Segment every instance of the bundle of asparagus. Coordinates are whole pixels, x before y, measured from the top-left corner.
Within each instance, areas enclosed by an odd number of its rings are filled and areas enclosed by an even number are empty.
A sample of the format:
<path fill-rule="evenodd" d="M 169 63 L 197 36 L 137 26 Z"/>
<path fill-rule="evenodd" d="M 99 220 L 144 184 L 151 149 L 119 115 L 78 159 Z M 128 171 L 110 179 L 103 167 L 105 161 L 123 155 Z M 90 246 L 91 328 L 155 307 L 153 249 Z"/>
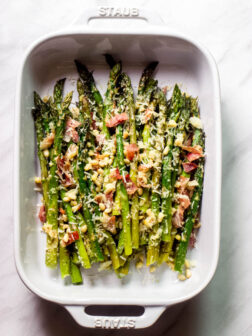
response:
<path fill-rule="evenodd" d="M 37 150 L 41 168 L 41 178 L 36 178 L 36 182 L 42 184 L 43 202 L 38 215 L 43 224 L 42 230 L 47 234 L 46 265 L 55 269 L 59 261 L 62 278 L 70 276 L 74 284 L 82 283 L 81 267 L 90 268 L 92 263 L 100 262 L 100 269 L 113 268 L 120 279 L 127 274 L 131 260 L 136 258 L 136 267 L 141 267 L 146 254 L 146 265 L 152 269 L 164 262 L 180 273 L 180 280 L 190 276 L 186 256 L 188 245 L 194 243 L 195 231 L 199 226 L 199 209 L 203 185 L 204 163 L 204 135 L 200 118 L 197 100 L 185 94 L 175 85 L 171 98 L 167 101 L 165 92 L 158 87 L 158 82 L 152 77 L 158 62 L 153 62 L 143 71 L 135 103 L 130 77 L 122 71 L 121 63 L 116 61 L 109 55 L 104 55 L 111 69 L 104 101 L 96 86 L 92 73 L 81 62 L 75 62 L 80 77 L 76 83 L 80 101 L 71 109 L 72 91 L 63 98 L 64 79 L 59 80 L 54 87 L 53 97 L 42 99 L 35 91 L 33 112 L 37 138 Z"/>

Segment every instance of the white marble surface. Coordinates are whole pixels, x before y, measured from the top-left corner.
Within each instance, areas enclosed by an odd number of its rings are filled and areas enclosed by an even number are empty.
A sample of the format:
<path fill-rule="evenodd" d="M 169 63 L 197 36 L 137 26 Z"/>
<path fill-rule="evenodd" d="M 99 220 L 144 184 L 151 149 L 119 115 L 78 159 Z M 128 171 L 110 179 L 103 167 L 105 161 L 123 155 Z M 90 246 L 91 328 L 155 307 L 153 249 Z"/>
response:
<path fill-rule="evenodd" d="M 252 1 L 218 0 L 194 1 L 148 0 L 135 2 L 133 4 L 156 10 L 162 17 L 167 25 L 188 33 L 206 45 L 217 60 L 220 73 L 222 97 L 223 167 L 221 248 L 218 269 L 210 285 L 198 296 L 183 306 L 183 310 L 174 324 L 168 328 L 166 323 L 167 311 L 153 327 L 143 331 L 130 332 L 131 335 L 167 335 L 248 336 L 252 334 L 251 314 L 252 310 L 252 278 L 251 265 L 252 251 L 251 247 L 252 227 L 251 199 L 252 137 L 252 116 L 251 105 L 252 83 Z M 14 101 L 17 70 L 24 51 L 29 44 L 42 35 L 67 25 L 83 11 L 94 2 L 82 0 L 61 1 L 51 0 L 34 1 L 28 0 L 0 0 L 0 81 L 1 85 L 0 98 L 0 124 L 2 125 L 0 135 L 0 148 L 1 164 L 0 175 L 1 195 L 0 212 L 1 216 L 0 291 L 0 335 L 16 336 L 99 335 L 126 335 L 127 331 L 94 331 L 79 327 L 65 310 L 56 304 L 45 302 L 28 291 L 21 282 L 15 270 L 13 255 L 13 210 L 12 206 L 13 188 L 12 182 Z M 97 1 L 97 3 L 112 3 L 112 1 Z"/>

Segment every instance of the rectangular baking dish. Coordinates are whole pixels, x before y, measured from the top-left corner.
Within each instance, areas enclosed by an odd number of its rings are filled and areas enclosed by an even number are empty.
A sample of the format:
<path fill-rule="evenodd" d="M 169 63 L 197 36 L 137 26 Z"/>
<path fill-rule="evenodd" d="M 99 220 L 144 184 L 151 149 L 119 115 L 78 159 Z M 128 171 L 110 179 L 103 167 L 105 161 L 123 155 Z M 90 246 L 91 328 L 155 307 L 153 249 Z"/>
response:
<path fill-rule="evenodd" d="M 220 221 L 221 165 L 221 130 L 219 81 L 217 67 L 212 57 L 206 49 L 190 38 L 170 30 L 166 26 L 141 25 L 119 27 L 116 20 L 110 20 L 110 27 L 102 28 L 87 25 L 89 14 L 81 18 L 86 24 L 77 25 L 63 31 L 52 34 L 42 38 L 30 47 L 24 58 L 17 85 L 15 125 L 15 257 L 18 272 L 25 285 L 33 292 L 44 299 L 64 305 L 70 312 L 79 324 L 89 327 L 110 328 L 144 328 L 154 323 L 166 307 L 188 300 L 203 290 L 213 277 L 217 265 L 219 249 Z M 84 284 L 80 286 L 67 285 L 63 284 L 58 272 L 46 269 L 44 262 L 45 236 L 41 232 L 41 226 L 37 217 L 38 206 L 41 197 L 34 189 L 33 177 L 39 175 L 39 166 L 36 156 L 36 146 L 33 119 L 31 113 L 33 102 L 33 90 L 38 91 L 42 96 L 51 94 L 55 81 L 62 77 L 67 77 L 66 91 L 75 90 L 77 75 L 73 62 L 74 59 L 80 59 L 91 69 L 95 69 L 94 74 L 99 89 L 104 93 L 109 71 L 102 55 L 107 52 L 122 60 L 124 70 L 130 75 L 135 90 L 143 68 L 149 61 L 158 60 L 159 64 L 156 76 L 161 87 L 167 84 L 171 86 L 180 82 L 183 90 L 199 98 L 201 114 L 206 135 L 206 158 L 204 188 L 201 212 L 201 220 L 202 226 L 199 232 L 197 246 L 190 254 L 190 259 L 197 260 L 191 279 L 183 282 L 178 281 L 176 275 L 164 266 L 151 275 L 146 268 L 138 272 L 132 268 L 128 277 L 122 281 L 108 271 L 100 273 L 92 269 L 84 273 Z M 134 317 L 96 317 L 87 314 L 84 308 L 90 305 L 137 305 L 144 306 L 145 310 L 142 316 Z M 95 12 L 89 17 L 97 17 Z M 76 92 L 73 101 L 77 101 Z"/>

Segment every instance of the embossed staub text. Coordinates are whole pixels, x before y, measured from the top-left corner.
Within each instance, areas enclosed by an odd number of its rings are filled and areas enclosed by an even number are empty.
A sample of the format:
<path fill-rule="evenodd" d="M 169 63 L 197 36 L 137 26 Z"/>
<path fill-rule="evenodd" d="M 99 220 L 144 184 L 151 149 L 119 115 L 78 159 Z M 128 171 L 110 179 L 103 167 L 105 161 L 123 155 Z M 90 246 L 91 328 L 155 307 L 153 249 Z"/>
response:
<path fill-rule="evenodd" d="M 98 12 L 99 16 L 104 17 L 135 17 L 139 16 L 139 9 L 137 8 L 131 8 L 113 7 L 99 7 Z"/>
<path fill-rule="evenodd" d="M 95 328 L 112 329 L 123 329 L 121 328 L 130 329 L 135 328 L 135 320 L 130 318 L 97 318 L 96 317 L 94 326 Z"/>

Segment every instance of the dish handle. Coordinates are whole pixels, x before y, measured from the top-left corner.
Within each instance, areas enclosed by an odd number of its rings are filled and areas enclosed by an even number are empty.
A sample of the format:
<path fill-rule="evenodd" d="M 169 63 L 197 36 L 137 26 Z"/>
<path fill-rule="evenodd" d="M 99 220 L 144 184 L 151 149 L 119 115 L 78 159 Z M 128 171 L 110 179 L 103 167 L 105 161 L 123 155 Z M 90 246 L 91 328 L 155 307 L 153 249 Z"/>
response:
<path fill-rule="evenodd" d="M 90 8 L 86 10 L 73 22 L 73 24 L 82 25 L 88 25 L 91 20 L 108 19 L 112 20 L 119 19 L 125 19 L 126 21 L 131 20 L 141 20 L 146 22 L 152 25 L 159 25 L 163 24 L 163 21 L 159 15 L 155 12 L 146 9 L 134 7 L 120 8 L 104 6 L 100 6 L 95 8 Z"/>
<path fill-rule="evenodd" d="M 143 314 L 140 316 L 96 316 L 88 314 L 86 311 L 87 306 L 78 306 L 74 305 L 70 306 L 65 306 L 65 307 L 76 321 L 80 325 L 84 327 L 102 329 L 132 329 L 145 328 L 150 326 L 155 323 L 160 316 L 166 308 L 165 306 L 145 306 Z"/>

